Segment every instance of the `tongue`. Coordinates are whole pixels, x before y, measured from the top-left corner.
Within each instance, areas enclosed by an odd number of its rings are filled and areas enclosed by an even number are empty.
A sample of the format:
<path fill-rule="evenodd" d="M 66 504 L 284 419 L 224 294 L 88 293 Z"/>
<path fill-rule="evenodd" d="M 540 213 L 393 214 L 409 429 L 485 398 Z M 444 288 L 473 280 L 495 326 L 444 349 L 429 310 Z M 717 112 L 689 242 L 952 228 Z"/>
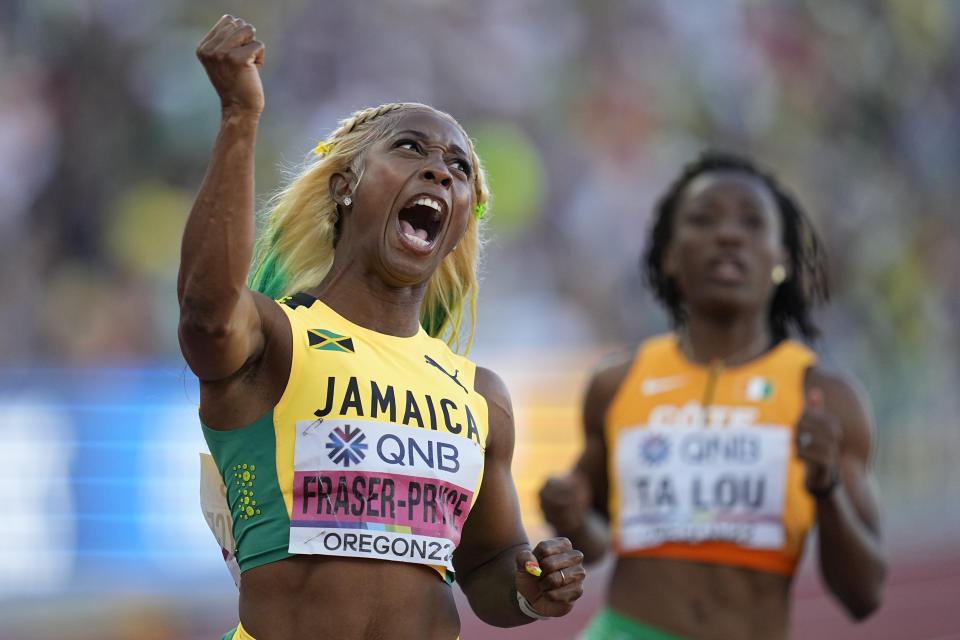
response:
<path fill-rule="evenodd" d="M 410 223 L 405 220 L 401 220 L 400 223 L 401 230 L 404 234 L 417 237 L 422 240 L 427 241 L 427 231 L 424 229 L 414 228 Z"/>

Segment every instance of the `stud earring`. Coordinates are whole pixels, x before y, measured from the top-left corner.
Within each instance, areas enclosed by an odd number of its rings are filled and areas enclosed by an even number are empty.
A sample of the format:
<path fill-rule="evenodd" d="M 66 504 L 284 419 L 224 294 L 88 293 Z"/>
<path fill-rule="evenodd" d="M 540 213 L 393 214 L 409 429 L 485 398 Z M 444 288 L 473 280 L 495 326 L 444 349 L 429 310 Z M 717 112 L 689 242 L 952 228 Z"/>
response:
<path fill-rule="evenodd" d="M 352 198 L 350 196 L 346 196 L 344 199 L 343 204 L 346 206 L 351 206 L 352 202 Z"/>
<path fill-rule="evenodd" d="M 782 284 L 785 280 L 787 275 L 785 266 L 778 264 L 773 267 L 771 274 L 771 280 L 774 285 L 778 285 Z"/>

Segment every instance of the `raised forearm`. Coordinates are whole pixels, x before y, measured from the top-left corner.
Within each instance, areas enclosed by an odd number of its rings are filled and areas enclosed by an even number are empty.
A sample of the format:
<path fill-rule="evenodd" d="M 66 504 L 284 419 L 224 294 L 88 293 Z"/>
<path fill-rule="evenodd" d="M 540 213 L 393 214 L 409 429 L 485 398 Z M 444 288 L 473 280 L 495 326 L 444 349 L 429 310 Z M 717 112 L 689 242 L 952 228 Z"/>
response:
<path fill-rule="evenodd" d="M 197 48 L 197 55 L 221 101 L 221 125 L 202 186 L 186 225 L 182 246 L 180 271 L 178 279 L 178 298 L 181 308 L 181 339 L 194 344 L 207 341 L 191 339 L 190 335 L 218 337 L 237 333 L 239 323 L 245 331 L 256 316 L 251 296 L 244 295 L 246 278 L 252 256 L 255 228 L 254 215 L 254 151 L 258 121 L 264 106 L 264 99 L 259 70 L 263 62 L 264 49 L 262 43 L 256 40 L 253 26 L 241 19 L 225 14 L 205 36 Z"/>
<path fill-rule="evenodd" d="M 253 249 L 255 231 L 254 210 L 254 149 L 259 114 L 229 112 L 225 111 L 209 165 L 199 193 L 188 219 L 183 237 L 178 285 L 178 296 L 186 321 L 216 329 L 226 324 L 239 303 L 245 285 Z"/>
<path fill-rule="evenodd" d="M 887 569 L 885 557 L 877 534 L 864 523 L 841 484 L 828 497 L 817 499 L 818 536 L 821 572 L 828 586 L 856 619 L 863 619 L 879 607 L 882 600 L 882 588 Z"/>

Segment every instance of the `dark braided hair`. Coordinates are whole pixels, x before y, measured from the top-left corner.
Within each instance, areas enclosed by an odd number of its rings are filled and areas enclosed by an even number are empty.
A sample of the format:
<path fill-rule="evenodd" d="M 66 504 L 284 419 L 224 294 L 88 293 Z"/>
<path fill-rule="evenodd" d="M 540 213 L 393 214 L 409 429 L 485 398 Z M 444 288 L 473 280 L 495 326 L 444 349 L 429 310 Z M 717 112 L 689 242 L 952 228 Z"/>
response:
<path fill-rule="evenodd" d="M 675 212 L 687 185 L 699 175 L 713 171 L 739 171 L 760 178 L 774 196 L 782 221 L 782 241 L 789 255 L 790 263 L 787 279 L 777 287 L 769 310 L 769 326 L 775 342 L 787 338 L 792 326 L 807 340 L 816 337 L 820 333 L 810 316 L 812 307 L 827 300 L 829 295 L 826 273 L 826 257 L 821 243 L 809 219 L 792 195 L 783 188 L 773 174 L 761 169 L 748 159 L 727 152 L 706 151 L 699 159 L 685 167 L 683 172 L 660 199 L 655 207 L 656 219 L 643 260 L 646 281 L 656 296 L 666 307 L 675 328 L 684 325 L 686 314 L 681 294 L 675 280 L 663 272 L 663 261 L 666 249 L 672 238 Z"/>

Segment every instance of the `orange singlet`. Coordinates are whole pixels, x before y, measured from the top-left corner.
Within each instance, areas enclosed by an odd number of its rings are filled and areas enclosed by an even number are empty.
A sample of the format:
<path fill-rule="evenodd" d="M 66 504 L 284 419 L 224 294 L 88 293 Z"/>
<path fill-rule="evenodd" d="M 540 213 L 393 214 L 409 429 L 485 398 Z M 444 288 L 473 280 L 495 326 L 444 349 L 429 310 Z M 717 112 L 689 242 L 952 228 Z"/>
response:
<path fill-rule="evenodd" d="M 661 557 L 731 565 L 789 575 L 793 574 L 815 514 L 815 504 L 803 487 L 804 467 L 794 453 L 794 428 L 804 406 L 804 374 L 817 358 L 808 348 L 794 341 L 783 341 L 761 357 L 736 367 L 703 366 L 686 359 L 672 334 L 651 339 L 642 344 L 636 358 L 607 411 L 604 433 L 609 450 L 610 506 L 614 548 L 619 556 Z"/>

